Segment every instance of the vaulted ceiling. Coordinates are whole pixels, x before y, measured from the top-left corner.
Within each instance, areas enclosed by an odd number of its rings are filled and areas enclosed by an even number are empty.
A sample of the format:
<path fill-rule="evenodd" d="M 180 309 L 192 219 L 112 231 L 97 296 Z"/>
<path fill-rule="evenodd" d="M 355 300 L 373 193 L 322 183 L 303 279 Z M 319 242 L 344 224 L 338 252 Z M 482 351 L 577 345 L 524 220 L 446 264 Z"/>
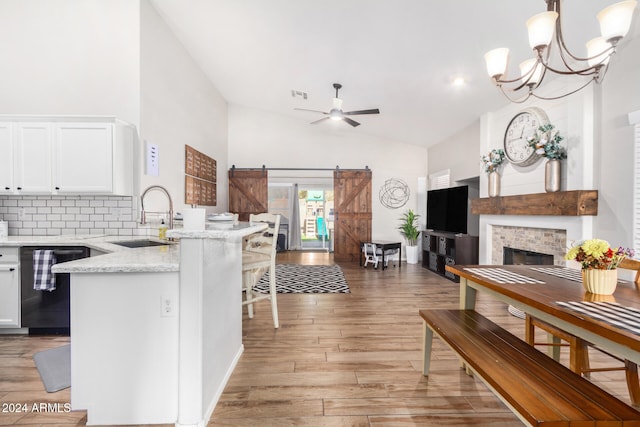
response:
<path fill-rule="evenodd" d="M 486 73 L 483 56 L 486 51 L 498 47 L 510 47 L 511 53 L 510 72 L 517 75 L 517 64 L 533 55 L 529 48 L 525 21 L 533 15 L 547 10 L 544 0 L 185 0 L 151 0 L 153 5 L 222 95 L 230 103 L 285 115 L 306 123 L 322 118 L 320 114 L 293 110 L 299 108 L 328 111 L 335 93 L 332 84 L 339 81 L 343 86 L 340 92 L 344 111 L 379 108 L 382 114 L 352 117 L 362 124 L 354 129 L 345 123 L 326 121 L 314 126 L 336 126 L 339 132 L 358 132 L 422 146 L 438 143 L 477 120 L 482 113 L 500 108 L 508 102 L 491 83 Z M 586 55 L 585 42 L 599 34 L 596 12 L 617 0 L 564 0 L 563 8 L 565 40 L 579 53 Z M 629 39 L 640 33 L 637 12 Z M 463 86 L 452 86 L 452 79 L 462 76 L 466 82 Z M 308 98 L 292 97 L 292 90 L 307 92 Z"/>

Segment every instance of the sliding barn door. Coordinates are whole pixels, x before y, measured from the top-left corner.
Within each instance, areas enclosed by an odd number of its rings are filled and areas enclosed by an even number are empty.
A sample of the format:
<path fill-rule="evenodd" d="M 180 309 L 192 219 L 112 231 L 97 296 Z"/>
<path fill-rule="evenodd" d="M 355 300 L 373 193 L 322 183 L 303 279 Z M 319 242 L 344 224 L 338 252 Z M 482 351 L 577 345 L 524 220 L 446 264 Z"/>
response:
<path fill-rule="evenodd" d="M 334 209 L 335 213 L 334 252 L 334 260 L 339 261 L 359 261 L 360 249 L 360 241 L 371 241 L 372 212 L 371 170 L 347 171 L 335 170 L 334 175 Z"/>
<path fill-rule="evenodd" d="M 238 213 L 240 221 L 249 221 L 249 214 L 256 214 L 268 212 L 268 176 L 266 170 L 239 170 L 229 169 L 229 212 Z"/>

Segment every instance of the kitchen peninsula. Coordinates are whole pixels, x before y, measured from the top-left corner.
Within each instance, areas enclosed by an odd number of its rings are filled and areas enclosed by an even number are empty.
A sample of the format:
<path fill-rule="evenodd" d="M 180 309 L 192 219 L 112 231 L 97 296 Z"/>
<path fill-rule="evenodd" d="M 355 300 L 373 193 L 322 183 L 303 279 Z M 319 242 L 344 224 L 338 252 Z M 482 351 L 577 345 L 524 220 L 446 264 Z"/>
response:
<path fill-rule="evenodd" d="M 266 228 L 265 224 L 255 225 L 241 223 L 233 227 L 208 229 L 203 231 L 170 230 L 167 237 L 180 239 L 179 245 L 149 247 L 116 252 L 54 266 L 53 272 L 71 273 L 71 405 L 73 410 L 87 410 L 87 424 L 150 424 L 173 423 L 178 426 L 205 426 L 242 351 L 241 272 L 241 249 L 243 237 Z"/>

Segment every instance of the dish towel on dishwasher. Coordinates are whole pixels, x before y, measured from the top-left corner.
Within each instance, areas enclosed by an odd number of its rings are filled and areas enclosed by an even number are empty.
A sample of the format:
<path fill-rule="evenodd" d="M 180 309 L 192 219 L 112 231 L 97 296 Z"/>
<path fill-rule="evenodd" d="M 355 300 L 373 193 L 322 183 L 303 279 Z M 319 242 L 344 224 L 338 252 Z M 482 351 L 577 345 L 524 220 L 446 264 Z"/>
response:
<path fill-rule="evenodd" d="M 34 289 L 37 290 L 53 291 L 56 289 L 55 274 L 51 272 L 51 268 L 56 262 L 56 258 L 53 250 L 33 250 Z"/>

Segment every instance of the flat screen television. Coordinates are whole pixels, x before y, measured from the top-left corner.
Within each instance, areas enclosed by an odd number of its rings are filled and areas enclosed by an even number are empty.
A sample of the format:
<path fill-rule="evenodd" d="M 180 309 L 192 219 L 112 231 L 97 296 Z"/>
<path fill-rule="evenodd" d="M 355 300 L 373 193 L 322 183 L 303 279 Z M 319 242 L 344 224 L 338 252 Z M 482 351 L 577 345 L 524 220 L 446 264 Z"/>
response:
<path fill-rule="evenodd" d="M 438 231 L 467 234 L 467 225 L 468 205 L 469 195 L 468 186 L 461 186 L 444 189 L 432 190 L 427 192 L 427 216 L 426 223 L 427 229 Z"/>

